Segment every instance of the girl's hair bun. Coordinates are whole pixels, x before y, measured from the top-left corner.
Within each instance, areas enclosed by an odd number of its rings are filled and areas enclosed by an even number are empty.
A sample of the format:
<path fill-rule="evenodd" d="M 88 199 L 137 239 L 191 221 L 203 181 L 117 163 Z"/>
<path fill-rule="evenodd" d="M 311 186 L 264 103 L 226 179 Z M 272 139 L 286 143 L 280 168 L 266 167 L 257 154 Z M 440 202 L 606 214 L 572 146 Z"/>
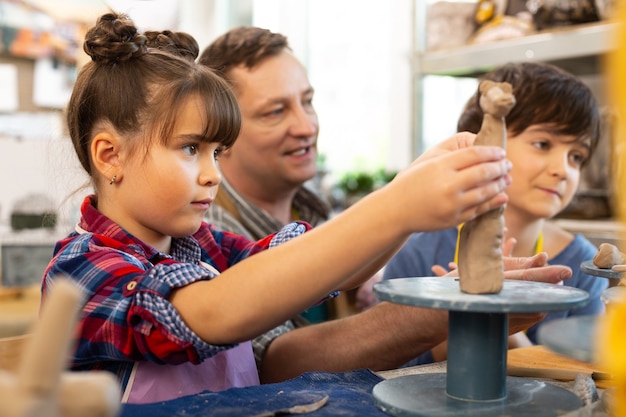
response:
<path fill-rule="evenodd" d="M 152 48 L 172 54 L 190 61 L 194 61 L 199 56 L 199 47 L 197 42 L 190 34 L 183 32 L 173 32 L 169 30 L 163 31 L 147 31 L 143 34 L 147 37 L 147 44 L 149 48 Z"/>
<path fill-rule="evenodd" d="M 95 25 L 87 32 L 83 46 L 84 51 L 90 56 L 92 60 L 99 63 L 122 62 L 145 54 L 147 50 L 146 43 L 146 37 L 138 33 L 137 29 L 131 19 L 126 15 L 114 13 L 109 13 L 100 17 Z"/>

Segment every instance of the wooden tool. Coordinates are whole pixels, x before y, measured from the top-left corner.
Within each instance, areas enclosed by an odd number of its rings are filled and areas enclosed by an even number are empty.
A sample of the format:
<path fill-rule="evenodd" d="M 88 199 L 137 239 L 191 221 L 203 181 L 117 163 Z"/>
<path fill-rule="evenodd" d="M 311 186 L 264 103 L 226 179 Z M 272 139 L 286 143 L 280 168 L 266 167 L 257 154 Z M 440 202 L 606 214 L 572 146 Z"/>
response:
<path fill-rule="evenodd" d="M 595 365 L 580 361 L 560 355 L 550 350 L 544 346 L 539 345 L 508 350 L 507 370 L 507 374 L 513 376 L 540 378 L 546 378 L 564 381 L 573 381 L 579 373 L 590 375 L 595 382 L 597 387 L 604 389 L 610 387 L 614 382 L 611 374 Z"/>
<path fill-rule="evenodd" d="M 20 353 L 13 349 L 12 352 L 19 355 L 14 371 L 0 370 L 0 417 L 111 417 L 117 416 L 120 409 L 120 387 L 114 376 L 107 371 L 97 371 L 74 373 L 65 371 L 70 353 L 74 346 L 74 334 L 83 295 L 82 291 L 69 280 L 59 278 L 50 290 L 50 294 L 43 306 L 41 316 L 30 334 L 15 340 L 10 346 L 16 347 L 19 343 Z"/>

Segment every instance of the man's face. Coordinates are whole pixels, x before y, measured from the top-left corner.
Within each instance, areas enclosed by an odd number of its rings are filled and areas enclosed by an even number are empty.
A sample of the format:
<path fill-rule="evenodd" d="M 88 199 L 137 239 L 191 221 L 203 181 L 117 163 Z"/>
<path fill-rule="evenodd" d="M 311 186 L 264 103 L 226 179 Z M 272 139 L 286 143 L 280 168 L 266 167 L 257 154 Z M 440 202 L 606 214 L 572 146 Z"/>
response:
<path fill-rule="evenodd" d="M 313 177 L 316 173 L 318 121 L 312 102 L 314 93 L 302 64 L 288 51 L 284 51 L 280 54 L 266 59 L 252 69 L 241 66 L 234 68 L 229 75 L 234 79 L 235 89 L 243 118 L 242 130 L 234 146 L 221 157 L 220 165 L 227 178 L 234 183 L 246 182 L 253 185 L 260 192 L 278 192 L 292 190 Z"/>

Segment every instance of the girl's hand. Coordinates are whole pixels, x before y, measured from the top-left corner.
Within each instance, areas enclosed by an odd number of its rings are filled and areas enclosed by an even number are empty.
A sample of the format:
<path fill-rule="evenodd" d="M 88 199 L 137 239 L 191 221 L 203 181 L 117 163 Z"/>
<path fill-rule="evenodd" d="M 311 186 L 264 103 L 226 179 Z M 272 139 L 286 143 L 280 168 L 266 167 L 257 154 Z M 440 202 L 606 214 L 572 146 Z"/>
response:
<path fill-rule="evenodd" d="M 419 158 L 406 169 L 399 173 L 389 185 L 383 188 L 388 200 L 399 212 L 401 225 L 407 224 L 409 228 L 406 232 L 423 231 L 432 231 L 452 227 L 469 220 L 485 212 L 504 205 L 509 199 L 504 192 L 511 182 L 509 174 L 511 163 L 505 159 L 505 152 L 502 148 L 487 146 L 472 146 L 460 149 L 450 150 L 442 145 Z M 457 140 L 445 142 L 457 147 L 466 142 L 460 140 L 466 136 L 462 134 Z"/>
<path fill-rule="evenodd" d="M 467 148 L 473 146 L 476 136 L 475 134 L 468 132 L 461 132 L 443 141 L 422 153 L 417 159 L 419 161 L 423 161 L 435 157 L 447 154 L 447 153 L 461 149 Z"/>

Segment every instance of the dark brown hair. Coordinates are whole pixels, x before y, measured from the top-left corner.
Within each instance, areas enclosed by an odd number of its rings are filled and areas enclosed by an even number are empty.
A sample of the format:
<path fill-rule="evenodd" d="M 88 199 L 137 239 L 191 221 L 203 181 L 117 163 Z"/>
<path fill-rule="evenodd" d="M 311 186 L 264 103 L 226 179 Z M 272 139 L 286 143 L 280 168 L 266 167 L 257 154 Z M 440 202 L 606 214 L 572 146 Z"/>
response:
<path fill-rule="evenodd" d="M 173 32 L 169 30 L 163 31 L 149 31 L 143 32 L 147 39 L 147 46 L 150 48 L 154 48 L 180 57 L 188 60 L 193 63 L 199 54 L 199 47 L 197 41 L 190 34 L 183 32 Z"/>
<path fill-rule="evenodd" d="M 92 60 L 80 70 L 67 109 L 67 121 L 70 136 L 81 164 L 88 173 L 92 174 L 90 155 L 90 144 L 94 127 L 101 123 L 110 123 L 118 132 L 145 139 L 128 144 L 133 147 L 143 144 L 149 146 L 148 139 L 156 138 L 166 144 L 174 127 L 177 113 L 183 104 L 190 98 L 196 96 L 203 100 L 205 117 L 204 139 L 209 142 L 218 142 L 227 147 L 231 147 L 240 132 L 241 116 L 237 102 L 230 86 L 210 69 L 196 64 L 184 53 L 175 53 L 175 41 L 167 47 L 155 47 L 155 39 L 139 33 L 131 20 L 125 14 L 109 13 L 100 17 L 95 26 L 87 32 L 83 48 Z M 181 37 L 189 41 L 188 35 Z"/>
<path fill-rule="evenodd" d="M 591 90 L 577 77 L 555 66 L 545 63 L 524 62 L 506 64 L 486 74 L 480 78 L 500 82 L 507 82 L 512 85 L 516 103 L 506 118 L 507 129 L 516 136 L 532 125 L 542 124 L 553 128 L 555 133 L 574 136 L 577 142 L 590 141 L 590 151 L 594 151 L 600 136 L 600 118 L 598 106 Z M 479 104 L 479 95 L 477 91 L 468 101 L 457 124 L 457 130 L 477 133 L 480 129 L 483 118 L 483 112 Z"/>
<path fill-rule="evenodd" d="M 199 59 L 199 63 L 222 73 L 229 82 L 233 82 L 228 75 L 232 68 L 242 65 L 249 69 L 255 66 L 265 59 L 279 54 L 284 50 L 291 50 L 285 36 L 262 28 L 247 26 L 242 26 L 230 30 L 211 43 L 202 53 Z"/>

